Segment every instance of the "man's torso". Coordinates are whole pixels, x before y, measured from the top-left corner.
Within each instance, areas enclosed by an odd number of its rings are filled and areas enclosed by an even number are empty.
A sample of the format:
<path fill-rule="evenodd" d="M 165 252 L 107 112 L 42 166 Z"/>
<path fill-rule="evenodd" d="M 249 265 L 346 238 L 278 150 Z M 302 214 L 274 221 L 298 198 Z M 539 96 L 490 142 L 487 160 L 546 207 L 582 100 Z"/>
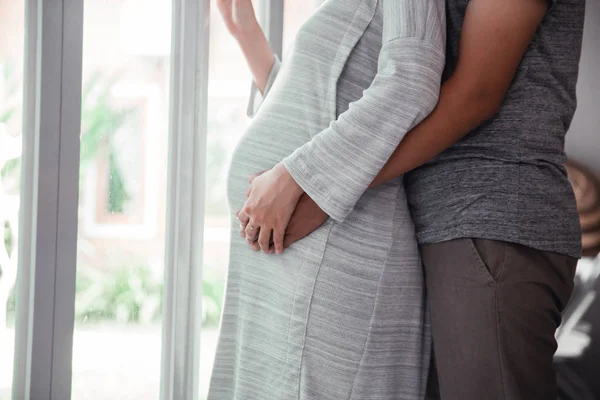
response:
<path fill-rule="evenodd" d="M 565 161 L 564 140 L 576 107 L 576 86 L 586 0 L 557 0 L 549 10 L 525 55 L 500 111 L 494 118 L 473 131 L 464 139 L 427 164 L 407 175 L 405 180 L 410 205 L 420 243 L 435 243 L 465 237 L 507 241 L 524 245 L 540 250 L 560 253 L 578 257 L 580 253 L 580 228 L 573 193 L 563 165 Z M 461 28 L 469 0 L 447 0 L 447 54 L 446 77 L 452 73 L 456 65 Z"/>

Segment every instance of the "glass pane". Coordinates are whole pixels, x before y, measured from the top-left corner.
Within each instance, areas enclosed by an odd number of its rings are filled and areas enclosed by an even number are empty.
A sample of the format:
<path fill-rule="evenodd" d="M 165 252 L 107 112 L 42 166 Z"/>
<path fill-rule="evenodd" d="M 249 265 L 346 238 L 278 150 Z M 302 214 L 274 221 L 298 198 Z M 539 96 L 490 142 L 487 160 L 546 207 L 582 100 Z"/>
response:
<path fill-rule="evenodd" d="M 121 399 L 150 400 L 159 398 L 161 350 L 161 318 L 164 258 L 169 101 L 171 0 L 84 0 L 83 80 L 78 254 L 73 361 L 73 399 L 108 400 Z"/>
<path fill-rule="evenodd" d="M 228 33 L 217 9 L 213 6 L 211 14 L 211 33 L 208 102 L 208 129 L 207 178 L 204 260 L 204 275 L 203 322 L 200 370 L 201 400 L 207 394 L 217 341 L 218 329 L 228 264 L 230 231 L 226 194 L 226 181 L 229 158 L 240 136 L 244 132 L 249 120 L 246 115 L 251 79 L 251 75 L 242 54 L 235 41 Z M 287 36 L 293 38 L 297 30 L 316 8 L 319 2 L 316 0 L 305 2 L 286 0 L 285 32 Z"/>
<path fill-rule="evenodd" d="M 13 373 L 15 304 L 14 290 L 17 268 L 17 256 L 20 172 L 22 115 L 24 56 L 24 0 L 0 0 L 0 80 L 0 225 L 3 239 L 0 245 L 0 400 L 10 400 Z"/>

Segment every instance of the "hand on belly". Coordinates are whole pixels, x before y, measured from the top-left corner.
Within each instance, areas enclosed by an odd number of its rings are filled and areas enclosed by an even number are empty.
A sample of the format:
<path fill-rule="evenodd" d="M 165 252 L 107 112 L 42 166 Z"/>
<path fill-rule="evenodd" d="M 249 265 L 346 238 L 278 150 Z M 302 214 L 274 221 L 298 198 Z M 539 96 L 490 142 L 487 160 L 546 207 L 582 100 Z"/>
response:
<path fill-rule="evenodd" d="M 286 229 L 300 197 L 303 192 L 302 188 L 296 183 L 281 162 L 273 168 L 251 179 L 250 186 L 247 193 L 248 197 L 243 207 L 237 214 L 242 225 L 246 225 L 246 239 L 252 244 L 258 235 L 258 243 L 263 252 L 270 252 L 271 240 L 274 245 L 275 252 L 280 255 L 283 251 L 283 244 Z"/>

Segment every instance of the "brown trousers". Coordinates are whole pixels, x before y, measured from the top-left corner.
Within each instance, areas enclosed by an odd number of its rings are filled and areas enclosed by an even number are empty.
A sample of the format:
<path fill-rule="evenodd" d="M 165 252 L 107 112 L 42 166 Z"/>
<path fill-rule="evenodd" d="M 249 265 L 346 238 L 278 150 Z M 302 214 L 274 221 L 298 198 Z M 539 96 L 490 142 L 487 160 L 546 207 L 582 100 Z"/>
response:
<path fill-rule="evenodd" d="M 561 314 L 571 294 L 577 260 L 567 256 L 535 250 L 524 246 L 496 241 L 476 239 L 460 239 L 442 243 L 421 246 L 421 251 L 425 273 L 431 318 L 435 359 L 428 389 L 428 399 L 459 400 L 557 400 L 556 374 L 553 368 L 553 356 L 556 350 L 555 332 L 561 321 Z"/>

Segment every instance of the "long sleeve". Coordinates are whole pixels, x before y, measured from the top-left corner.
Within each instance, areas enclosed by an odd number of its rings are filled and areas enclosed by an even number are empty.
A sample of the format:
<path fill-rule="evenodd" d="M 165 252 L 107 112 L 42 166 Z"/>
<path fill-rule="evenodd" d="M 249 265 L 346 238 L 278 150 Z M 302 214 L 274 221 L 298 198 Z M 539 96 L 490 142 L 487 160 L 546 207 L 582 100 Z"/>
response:
<path fill-rule="evenodd" d="M 383 39 L 376 77 L 361 99 L 351 104 L 349 110 L 342 114 L 325 129 L 283 161 L 286 168 L 303 190 L 333 219 L 341 221 L 349 214 L 375 177 L 383 167 L 406 133 L 424 119 L 433 109 L 437 103 L 445 59 L 445 9 L 444 0 L 382 0 L 383 14 Z"/>
<path fill-rule="evenodd" d="M 254 81 L 252 83 L 250 96 L 247 111 L 247 117 L 253 117 L 257 113 L 264 99 L 268 94 L 273 85 L 281 67 L 281 63 L 278 57 L 275 56 L 274 62 L 268 77 L 266 85 L 263 94 L 261 94 L 256 85 Z"/>

